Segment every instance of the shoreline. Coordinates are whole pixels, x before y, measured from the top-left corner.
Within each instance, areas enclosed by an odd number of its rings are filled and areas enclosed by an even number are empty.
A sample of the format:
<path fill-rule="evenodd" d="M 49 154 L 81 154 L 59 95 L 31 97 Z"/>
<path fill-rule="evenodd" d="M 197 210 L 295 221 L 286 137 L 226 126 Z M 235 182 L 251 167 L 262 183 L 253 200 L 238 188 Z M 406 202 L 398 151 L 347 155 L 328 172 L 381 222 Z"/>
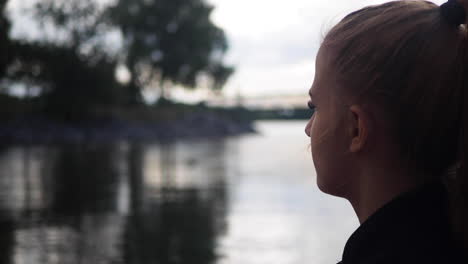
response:
<path fill-rule="evenodd" d="M 138 142 L 169 142 L 186 139 L 205 139 L 239 135 L 249 133 L 256 133 L 253 127 L 253 121 L 242 121 L 230 119 L 213 113 L 195 113 L 188 114 L 182 118 L 177 120 L 154 122 L 132 121 L 127 121 L 116 119 L 110 119 L 93 120 L 69 123 L 57 121 L 49 118 L 37 117 L 32 117 L 18 118 L 13 120 L 0 122 L 0 144 L 48 144 L 93 143 L 99 144 L 112 143 L 124 140 Z"/>

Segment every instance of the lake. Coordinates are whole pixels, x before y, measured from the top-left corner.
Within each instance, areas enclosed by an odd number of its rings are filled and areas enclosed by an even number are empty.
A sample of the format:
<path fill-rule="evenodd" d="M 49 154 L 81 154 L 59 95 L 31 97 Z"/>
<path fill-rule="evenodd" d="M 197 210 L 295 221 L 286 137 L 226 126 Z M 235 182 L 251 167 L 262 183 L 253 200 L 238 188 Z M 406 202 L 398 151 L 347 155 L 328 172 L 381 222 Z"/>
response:
<path fill-rule="evenodd" d="M 122 263 L 137 264 L 150 263 L 173 264 L 179 263 L 196 264 L 272 264 L 335 263 L 340 260 L 343 248 L 347 239 L 359 224 L 348 201 L 321 193 L 316 186 L 308 139 L 304 133 L 305 121 L 263 121 L 255 124 L 259 133 L 221 139 L 177 141 L 169 144 L 131 144 L 126 142 L 98 145 L 14 146 L 0 147 L 0 263 L 25 264 L 48 263 Z"/>

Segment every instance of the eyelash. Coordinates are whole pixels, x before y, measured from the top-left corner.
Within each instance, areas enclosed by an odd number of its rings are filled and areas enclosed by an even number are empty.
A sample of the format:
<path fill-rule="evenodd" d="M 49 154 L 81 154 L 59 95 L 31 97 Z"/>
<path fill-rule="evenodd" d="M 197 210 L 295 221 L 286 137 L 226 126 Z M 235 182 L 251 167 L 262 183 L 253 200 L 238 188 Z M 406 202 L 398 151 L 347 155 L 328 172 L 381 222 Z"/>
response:
<path fill-rule="evenodd" d="M 316 110 L 316 106 L 313 104 L 311 104 L 313 103 L 309 101 L 307 104 L 309 109 L 312 109 L 310 110 L 315 111 Z"/>

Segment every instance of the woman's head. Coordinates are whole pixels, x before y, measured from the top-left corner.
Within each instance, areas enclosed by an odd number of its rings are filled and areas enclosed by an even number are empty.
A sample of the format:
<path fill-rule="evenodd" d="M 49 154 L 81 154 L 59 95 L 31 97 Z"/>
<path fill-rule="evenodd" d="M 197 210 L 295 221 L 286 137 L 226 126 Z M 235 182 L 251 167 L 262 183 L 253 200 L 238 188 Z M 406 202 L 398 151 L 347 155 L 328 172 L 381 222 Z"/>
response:
<path fill-rule="evenodd" d="M 465 104 L 468 90 L 468 32 L 464 21 L 466 17 L 462 9 L 453 10 L 453 5 L 447 5 L 442 9 L 433 3 L 424 1 L 396 1 L 361 9 L 348 15 L 326 35 L 317 57 L 316 76 L 311 90 L 312 96 L 311 103 L 317 105 L 317 109 L 306 127 L 306 132 L 311 138 L 313 159 L 316 167 L 319 187 L 322 191 L 347 198 L 362 167 L 361 160 L 377 163 L 384 160 L 389 164 L 424 178 L 418 180 L 430 180 L 441 176 L 457 162 L 463 119 L 468 117 Z M 458 0 L 466 9 L 468 1 Z"/>
<path fill-rule="evenodd" d="M 401 165 L 413 171 L 432 177 L 440 176 L 449 167 L 455 163 L 460 130 L 464 79 L 466 75 L 467 53 L 468 44 L 466 27 L 453 25 L 443 17 L 438 6 L 427 1 L 395 1 L 380 5 L 367 7 L 348 15 L 327 34 L 322 44 L 318 57 L 316 79 L 311 90 L 320 93 L 323 89 L 338 103 L 328 106 L 336 110 L 343 106 L 359 105 L 367 112 L 389 130 L 387 141 L 395 143 L 398 155 L 388 158 L 398 158 Z M 314 158 L 320 182 L 322 164 L 321 157 Z M 319 144 L 312 139 L 312 149 Z M 321 106 L 318 106 L 317 117 L 312 117 L 318 119 Z M 328 83 L 322 83 L 321 79 L 329 79 Z M 329 133 L 319 128 L 318 133 Z M 308 127 L 314 127 L 312 119 Z M 322 63 L 321 56 L 326 58 Z"/>

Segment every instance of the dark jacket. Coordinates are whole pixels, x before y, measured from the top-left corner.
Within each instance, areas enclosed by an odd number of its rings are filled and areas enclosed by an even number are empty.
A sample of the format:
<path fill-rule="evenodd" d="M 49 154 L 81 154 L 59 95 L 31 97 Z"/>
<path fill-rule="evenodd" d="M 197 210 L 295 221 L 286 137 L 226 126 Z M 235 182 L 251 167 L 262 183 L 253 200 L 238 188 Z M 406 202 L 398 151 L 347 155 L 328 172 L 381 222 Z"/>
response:
<path fill-rule="evenodd" d="M 411 263 L 438 264 L 447 263 L 468 264 L 467 260 L 462 258 L 463 253 L 454 241 L 449 225 L 447 192 L 442 182 L 436 182 L 424 186 L 416 190 L 401 195 L 381 208 L 364 222 L 352 235 L 347 242 L 343 253 L 342 264 L 402 264 Z"/>

